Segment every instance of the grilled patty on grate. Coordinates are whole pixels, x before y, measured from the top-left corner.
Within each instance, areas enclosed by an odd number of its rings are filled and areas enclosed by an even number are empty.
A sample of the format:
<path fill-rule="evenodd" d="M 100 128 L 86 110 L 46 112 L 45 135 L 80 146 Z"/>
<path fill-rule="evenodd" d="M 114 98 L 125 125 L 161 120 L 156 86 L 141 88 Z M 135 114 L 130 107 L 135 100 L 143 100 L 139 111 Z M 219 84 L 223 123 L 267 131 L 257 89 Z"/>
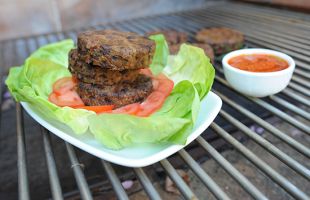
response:
<path fill-rule="evenodd" d="M 69 69 L 73 76 L 77 77 L 78 80 L 82 82 L 95 84 L 102 85 L 111 85 L 120 83 L 125 82 L 132 82 L 137 78 L 139 74 L 139 70 L 126 70 L 118 71 L 114 70 L 104 69 L 100 67 L 91 65 L 84 62 L 80 59 L 78 53 L 76 49 L 72 49 L 69 54 Z"/>
<path fill-rule="evenodd" d="M 211 62 L 213 63 L 214 61 L 215 55 L 214 57 L 214 52 L 211 46 L 207 44 L 203 43 L 189 43 L 189 44 L 203 49 L 206 55 L 207 56 L 209 57 Z M 174 45 L 170 45 L 169 48 L 171 54 L 177 54 L 180 48 L 181 44 L 176 44 Z"/>
<path fill-rule="evenodd" d="M 172 45 L 184 43 L 187 41 L 188 37 L 186 33 L 173 30 L 156 30 L 158 31 L 154 31 L 147 33 L 148 36 L 158 34 L 162 34 L 164 35 L 166 40 L 168 44 L 168 45 Z"/>
<path fill-rule="evenodd" d="M 141 74 L 139 74 L 137 78 L 134 82 L 130 83 L 121 83 L 109 86 L 96 85 L 82 82 L 78 81 L 77 91 L 85 105 L 90 105 L 94 106 L 99 105 L 114 105 L 116 108 L 133 103 L 142 102 L 152 91 L 152 83 L 151 78 Z"/>
<path fill-rule="evenodd" d="M 206 28 L 202 29 L 198 32 L 197 33 L 195 37 L 198 42 L 202 43 L 206 43 L 212 46 L 213 49 L 215 54 L 218 55 L 229 52 L 233 50 L 240 49 L 243 45 L 244 41 L 244 37 L 242 33 L 238 31 L 231 29 L 223 27 L 215 27 L 213 28 Z"/>
<path fill-rule="evenodd" d="M 156 30 L 158 31 L 154 31 L 147 33 L 148 36 L 156 34 L 162 34 L 164 35 L 169 47 L 170 53 L 173 54 L 177 54 L 180 48 L 181 44 L 186 43 L 188 39 L 188 37 L 186 33 L 173 30 Z M 203 49 L 204 50 L 206 55 L 210 58 L 211 62 L 215 61 L 214 60 L 214 52 L 211 46 L 207 44 L 203 43 L 191 43 L 190 45 L 196 46 Z"/>
<path fill-rule="evenodd" d="M 102 30 L 100 31 L 90 31 L 84 32 L 79 34 L 77 44 L 79 55 L 82 60 L 87 63 L 102 67 L 102 68 L 106 69 L 122 71 L 122 70 L 137 69 L 148 67 L 151 62 L 155 49 L 155 42 L 145 37 L 139 35 L 135 33 L 114 31 L 115 30 Z"/>

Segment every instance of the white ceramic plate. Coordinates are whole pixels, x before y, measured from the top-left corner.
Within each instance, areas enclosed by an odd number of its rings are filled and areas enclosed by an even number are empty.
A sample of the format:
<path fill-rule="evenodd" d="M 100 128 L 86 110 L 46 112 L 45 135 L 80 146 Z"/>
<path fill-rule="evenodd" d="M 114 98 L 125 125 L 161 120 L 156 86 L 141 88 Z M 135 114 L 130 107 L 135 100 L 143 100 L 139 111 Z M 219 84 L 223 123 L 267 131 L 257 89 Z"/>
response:
<path fill-rule="evenodd" d="M 171 155 L 185 147 L 184 145 L 179 145 L 167 144 L 163 145 L 153 144 L 149 144 L 141 145 L 116 151 L 105 148 L 104 146 L 94 139 L 90 132 L 80 136 L 73 133 L 71 129 L 64 124 L 57 121 L 46 120 L 40 113 L 36 111 L 35 107 L 27 103 L 23 102 L 21 104 L 31 117 L 51 132 L 58 136 L 69 143 L 87 152 L 105 160 L 121 165 L 131 167 L 143 167 L 157 162 Z M 222 101 L 217 95 L 210 91 L 207 96 L 202 100 L 198 118 L 194 128 L 192 132 L 189 136 L 186 145 L 188 144 L 198 137 L 212 122 L 220 111 L 222 105 Z"/>

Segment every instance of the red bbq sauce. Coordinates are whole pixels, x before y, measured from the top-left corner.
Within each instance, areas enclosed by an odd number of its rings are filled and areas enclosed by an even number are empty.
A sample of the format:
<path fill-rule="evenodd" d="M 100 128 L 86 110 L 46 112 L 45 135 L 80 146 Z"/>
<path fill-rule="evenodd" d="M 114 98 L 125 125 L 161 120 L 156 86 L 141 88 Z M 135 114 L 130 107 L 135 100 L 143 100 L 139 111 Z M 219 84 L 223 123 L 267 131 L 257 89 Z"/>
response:
<path fill-rule="evenodd" d="M 228 60 L 228 64 L 238 69 L 253 72 L 271 72 L 280 71 L 285 69 L 289 67 L 289 66 L 288 62 L 281 58 L 273 55 L 263 54 L 244 54 L 246 55 L 242 55 L 234 57 Z"/>

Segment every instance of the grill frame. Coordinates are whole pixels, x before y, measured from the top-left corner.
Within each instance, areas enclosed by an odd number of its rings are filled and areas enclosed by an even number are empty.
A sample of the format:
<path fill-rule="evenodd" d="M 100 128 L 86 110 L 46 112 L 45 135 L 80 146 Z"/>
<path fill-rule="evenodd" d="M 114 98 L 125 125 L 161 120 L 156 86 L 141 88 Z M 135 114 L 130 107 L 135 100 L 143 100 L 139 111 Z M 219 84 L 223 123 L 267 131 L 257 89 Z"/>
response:
<path fill-rule="evenodd" d="M 112 28 L 142 33 L 159 28 L 169 28 L 189 33 L 190 39 L 199 28 L 220 25 L 238 29 L 244 33 L 248 47 L 265 47 L 281 51 L 290 55 L 295 59 L 297 65 L 292 80 L 287 88 L 282 92 L 267 99 L 260 99 L 242 96 L 252 103 L 263 108 L 274 116 L 295 127 L 304 133 L 309 135 L 310 131 L 309 122 L 309 113 L 297 107 L 296 105 L 305 107 L 309 109 L 309 97 L 310 91 L 308 83 L 310 76 L 310 58 L 309 47 L 310 43 L 307 39 L 306 30 L 310 31 L 309 15 L 240 3 L 229 3 L 223 4 L 219 3 L 199 10 L 140 18 L 133 20 L 111 23 L 90 27 L 95 29 Z M 0 49 L 0 56 L 3 66 L 8 67 L 18 63 L 21 64 L 30 52 L 42 45 L 69 37 L 75 40 L 77 32 L 82 30 L 74 30 L 63 33 L 54 33 L 14 40 L 1 41 Z M 309 199 L 309 193 L 302 191 L 262 160 L 224 129 L 219 126 L 217 122 L 213 122 L 210 128 L 219 136 L 236 149 L 277 184 L 295 199 Z M 237 129 L 267 150 L 276 158 L 304 178 L 310 181 L 310 171 L 306 167 L 277 148 L 233 117 L 234 114 L 229 113 L 222 109 L 219 115 Z M 230 95 L 219 91 L 214 86 L 213 91 L 221 97 L 224 104 L 238 110 L 256 124 L 260 125 L 273 135 L 300 153 L 306 159 L 310 159 L 310 149 L 264 120 L 259 116 L 228 97 Z M 16 103 L 17 146 L 18 180 L 19 199 L 30 199 L 27 169 L 25 134 L 23 121 L 24 117 L 23 110 L 20 104 Z M 243 175 L 206 140 L 200 136 L 196 141 L 247 193 L 255 199 L 267 199 L 267 197 L 252 184 L 248 178 Z M 44 146 L 44 152 L 48 169 L 52 199 L 64 199 L 57 171 L 49 132 L 41 127 L 42 138 Z M 192 156 L 185 149 L 177 153 L 217 199 L 230 199 L 220 187 L 199 165 Z M 83 165 L 79 162 L 73 146 L 65 142 L 67 153 L 70 159 L 72 169 L 82 199 L 92 199 L 91 191 L 83 172 Z M 162 168 L 175 184 L 185 199 L 198 199 L 181 177 L 167 158 L 159 162 Z M 116 196 L 120 199 L 128 199 L 128 195 L 122 187 L 120 179 L 111 164 L 102 160 L 102 165 L 113 188 Z M 150 199 L 160 199 L 159 195 L 148 176 L 143 168 L 134 168 L 134 174 L 139 181 Z M 215 80 L 216 84 L 230 88 L 228 84 L 223 78 L 223 73 L 218 63 L 215 66 L 217 73 Z M 11 49 L 17 57 L 13 59 L 6 49 Z M 299 116 L 308 122 L 306 124 L 294 117 Z M 1 68 L 1 79 L 6 72 L 6 68 Z M 294 116 L 290 116 L 287 112 L 295 111 Z M 290 39 L 285 45 L 281 45 L 286 39 Z M 287 18 L 293 21 L 298 23 L 289 22 Z M 17 47 L 23 46 L 24 50 Z M 235 90 L 233 94 L 239 94 Z M 293 29 L 293 32 L 286 32 Z"/>

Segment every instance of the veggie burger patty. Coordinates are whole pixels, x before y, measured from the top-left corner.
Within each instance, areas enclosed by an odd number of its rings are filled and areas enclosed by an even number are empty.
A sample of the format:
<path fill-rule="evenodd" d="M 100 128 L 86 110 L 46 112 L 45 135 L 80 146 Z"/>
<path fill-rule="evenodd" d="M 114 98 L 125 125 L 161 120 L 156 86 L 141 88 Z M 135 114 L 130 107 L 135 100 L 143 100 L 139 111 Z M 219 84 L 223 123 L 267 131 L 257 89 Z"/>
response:
<path fill-rule="evenodd" d="M 77 77 L 77 92 L 86 106 L 112 105 L 116 108 L 130 104 L 144 101 L 151 92 L 153 87 L 151 78 L 144 75 L 140 74 L 140 69 L 149 67 L 155 50 L 155 42 L 145 37 L 129 32 L 120 32 L 112 30 L 105 30 L 101 31 L 87 31 L 78 35 L 77 49 L 72 49 L 69 54 L 69 69 L 73 76 Z"/>
<path fill-rule="evenodd" d="M 147 33 L 148 36 L 153 35 L 159 34 L 163 34 L 169 46 L 172 45 L 179 44 L 187 42 L 188 37 L 186 33 L 185 32 L 181 32 L 173 30 L 158 30 L 154 31 Z"/>
<path fill-rule="evenodd" d="M 79 34 L 77 43 L 78 51 L 82 60 L 83 60 L 87 63 L 102 67 L 102 68 L 119 71 L 127 69 L 136 69 L 148 67 L 151 63 L 151 60 L 154 54 L 155 48 L 155 42 L 147 38 L 134 33 L 126 32 L 121 32 L 113 30 L 104 30 L 100 31 L 89 31 Z"/>
<path fill-rule="evenodd" d="M 215 54 L 218 55 L 229 52 L 233 50 L 240 49 L 243 45 L 244 41 L 244 37 L 242 33 L 238 31 L 231 29 L 223 27 L 216 27 L 212 28 L 206 28 L 202 29 L 196 34 L 195 38 L 198 42 L 202 43 L 206 43 L 212 46 L 213 49 Z"/>
<path fill-rule="evenodd" d="M 96 85 L 91 84 L 82 82 L 78 82 L 78 86 L 77 91 L 85 105 L 90 105 L 94 106 L 101 105 L 112 105 L 116 108 L 126 105 L 138 102 L 142 102 L 152 91 L 152 85 L 151 78 L 141 74 L 140 73 L 133 83 L 122 83 L 108 86 Z"/>
<path fill-rule="evenodd" d="M 171 54 L 177 54 L 182 44 L 187 42 L 188 38 L 188 37 L 187 33 L 183 32 L 178 32 L 180 31 L 165 29 L 167 30 L 160 30 L 149 32 L 147 34 L 148 36 L 156 34 L 162 34 L 164 35 L 169 47 L 169 50 Z M 214 62 L 214 52 L 212 48 L 209 44 L 203 43 L 189 43 L 189 44 L 203 49 L 205 53 L 210 59 L 211 62 Z"/>
<path fill-rule="evenodd" d="M 95 66 L 82 61 L 79 56 L 77 50 L 78 49 L 72 49 L 69 54 L 69 69 L 71 73 L 75 76 L 81 81 L 87 83 L 102 85 L 111 85 L 120 83 L 125 82 L 133 82 L 137 78 L 139 74 L 139 69 L 127 70 L 118 71 L 114 70 L 104 69 L 98 66 Z"/>

